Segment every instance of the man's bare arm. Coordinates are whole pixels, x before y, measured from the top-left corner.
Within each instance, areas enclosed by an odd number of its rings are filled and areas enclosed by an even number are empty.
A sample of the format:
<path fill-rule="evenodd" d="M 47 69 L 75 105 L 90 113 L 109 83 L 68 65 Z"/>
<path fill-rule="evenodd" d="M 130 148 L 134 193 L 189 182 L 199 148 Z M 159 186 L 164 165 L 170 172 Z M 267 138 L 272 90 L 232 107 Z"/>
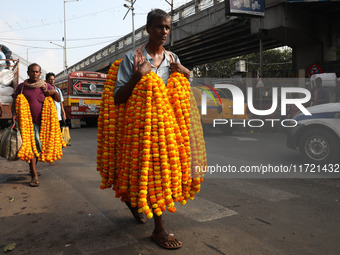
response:
<path fill-rule="evenodd" d="M 115 103 L 118 104 L 125 103 L 131 95 L 132 92 L 137 83 L 139 82 L 142 77 L 151 71 L 151 66 L 149 62 L 143 62 L 138 68 L 129 81 L 123 86 L 119 88 L 114 97 Z"/>
<path fill-rule="evenodd" d="M 44 94 L 46 97 L 51 96 L 56 102 L 60 102 L 61 100 L 59 93 L 55 90 L 54 89 L 52 90 L 44 90 Z"/>
<path fill-rule="evenodd" d="M 185 67 L 179 63 L 175 62 L 174 62 L 170 64 L 170 67 L 171 73 L 176 72 L 178 72 L 184 74 L 184 75 L 188 80 L 190 76 L 190 70 Z"/>

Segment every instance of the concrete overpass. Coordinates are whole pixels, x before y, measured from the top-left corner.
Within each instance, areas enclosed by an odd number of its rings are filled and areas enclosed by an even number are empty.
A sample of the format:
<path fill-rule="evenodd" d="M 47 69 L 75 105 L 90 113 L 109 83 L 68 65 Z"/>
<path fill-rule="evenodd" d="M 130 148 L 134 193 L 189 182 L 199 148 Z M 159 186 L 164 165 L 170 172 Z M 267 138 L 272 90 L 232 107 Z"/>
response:
<path fill-rule="evenodd" d="M 265 0 L 265 18 L 257 18 L 242 16 L 225 16 L 225 2 L 220 0 L 195 0 L 174 10 L 173 29 L 173 43 L 171 50 L 180 56 L 181 62 L 186 66 L 190 68 L 197 65 L 238 56 L 253 52 L 259 51 L 259 39 L 262 35 L 263 50 L 286 45 L 293 48 L 294 64 L 295 71 L 306 69 L 311 64 L 327 65 L 331 68 L 337 68 L 336 55 L 340 48 L 340 3 L 336 1 L 318 2 L 291 1 L 281 0 Z M 67 73 L 79 70 L 85 70 L 107 72 L 111 64 L 115 60 L 123 57 L 126 52 L 132 49 L 132 32 L 105 47 L 68 68 Z M 147 35 L 145 25 L 135 31 L 136 45 L 138 47 L 147 41 Z"/>

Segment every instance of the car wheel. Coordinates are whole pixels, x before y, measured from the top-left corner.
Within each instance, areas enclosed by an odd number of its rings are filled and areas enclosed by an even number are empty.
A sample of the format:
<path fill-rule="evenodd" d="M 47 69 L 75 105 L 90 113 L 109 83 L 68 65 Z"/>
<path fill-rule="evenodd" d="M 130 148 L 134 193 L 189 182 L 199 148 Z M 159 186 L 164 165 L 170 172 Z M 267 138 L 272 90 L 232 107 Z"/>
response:
<path fill-rule="evenodd" d="M 304 133 L 301 137 L 299 144 L 299 149 L 301 153 L 304 160 L 310 162 L 317 163 L 317 164 L 329 162 L 335 162 L 339 153 L 339 139 L 333 134 L 324 129 L 319 128 L 315 128 Z"/>

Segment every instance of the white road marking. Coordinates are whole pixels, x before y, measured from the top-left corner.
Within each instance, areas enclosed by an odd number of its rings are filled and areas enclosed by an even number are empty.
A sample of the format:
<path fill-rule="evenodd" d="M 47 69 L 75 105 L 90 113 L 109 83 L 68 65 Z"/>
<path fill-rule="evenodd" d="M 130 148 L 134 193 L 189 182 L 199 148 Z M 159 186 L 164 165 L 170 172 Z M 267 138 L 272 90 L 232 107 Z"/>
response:
<path fill-rule="evenodd" d="M 196 196 L 193 201 L 189 200 L 187 204 L 183 208 L 181 205 L 177 205 L 177 212 L 182 215 L 189 218 L 199 222 L 205 222 L 215 220 L 226 217 L 237 215 L 238 213 L 228 208 L 200 197 Z M 252 196 L 258 197 L 265 200 L 272 202 L 278 202 L 286 200 L 293 198 L 300 197 L 298 195 L 261 185 L 245 181 L 232 181 L 225 184 L 230 188 Z"/>
<path fill-rule="evenodd" d="M 232 136 L 232 138 L 235 138 L 240 141 L 257 141 L 255 142 L 260 141 L 258 139 L 254 138 L 246 137 L 242 137 Z"/>
<path fill-rule="evenodd" d="M 230 216 L 236 215 L 238 213 L 234 211 L 215 203 L 205 199 L 195 196 L 194 200 L 192 201 L 190 200 L 185 206 L 181 206 L 181 205 L 176 206 L 177 210 L 178 213 L 199 222 L 203 222 L 210 221 Z"/>
<path fill-rule="evenodd" d="M 225 185 L 229 188 L 240 191 L 240 192 L 253 196 L 261 198 L 265 200 L 273 202 L 277 202 L 290 199 L 299 197 L 299 195 L 297 195 L 287 192 L 283 191 L 273 188 L 245 181 L 230 181 Z"/>

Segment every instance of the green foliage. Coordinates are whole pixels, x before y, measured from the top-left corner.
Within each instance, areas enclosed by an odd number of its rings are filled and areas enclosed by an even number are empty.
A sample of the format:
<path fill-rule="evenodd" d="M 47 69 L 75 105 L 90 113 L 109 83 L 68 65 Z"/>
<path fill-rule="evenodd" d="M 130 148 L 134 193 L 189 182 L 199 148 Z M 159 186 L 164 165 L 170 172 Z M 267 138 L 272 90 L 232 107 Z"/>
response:
<path fill-rule="evenodd" d="M 291 48 L 279 48 L 268 50 L 263 52 L 263 77 L 290 77 L 293 75 L 292 66 L 292 52 Z M 229 77 L 235 74 L 235 60 L 239 58 L 231 58 L 233 59 L 222 60 L 194 67 L 195 76 L 202 77 L 207 77 L 224 78 Z M 254 77 L 258 74 L 260 69 L 259 58 L 259 52 L 248 54 L 239 57 L 242 59 L 247 59 L 248 72 L 252 72 Z"/>
<path fill-rule="evenodd" d="M 229 77 L 233 75 L 234 73 L 234 59 L 228 59 L 226 60 L 222 60 L 211 63 L 209 63 L 194 67 L 195 76 L 202 77 L 214 77 L 218 78 Z"/>

